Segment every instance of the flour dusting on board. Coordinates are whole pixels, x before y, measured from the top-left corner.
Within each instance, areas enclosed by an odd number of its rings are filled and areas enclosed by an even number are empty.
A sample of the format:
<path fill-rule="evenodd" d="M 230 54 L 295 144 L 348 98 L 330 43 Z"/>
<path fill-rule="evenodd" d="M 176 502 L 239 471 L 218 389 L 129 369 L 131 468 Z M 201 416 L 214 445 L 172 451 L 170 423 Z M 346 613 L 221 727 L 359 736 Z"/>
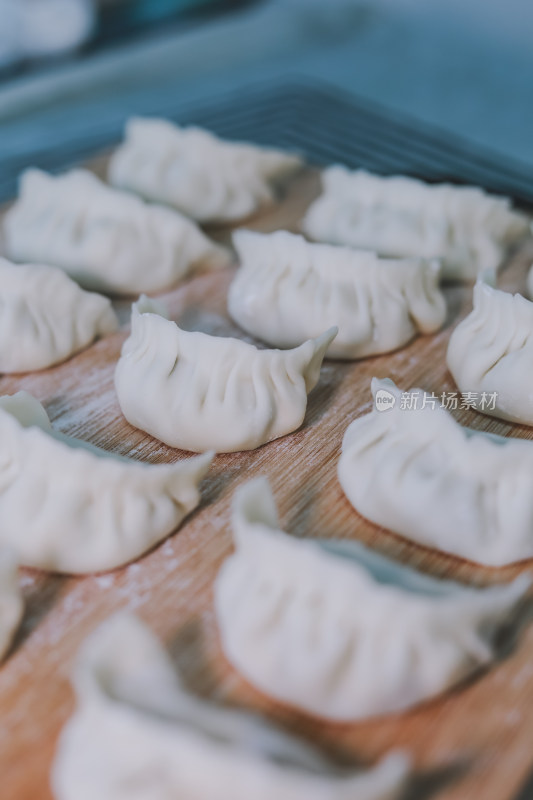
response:
<path fill-rule="evenodd" d="M 202 488 L 203 503 L 176 534 L 139 561 L 114 572 L 81 578 L 59 577 L 22 569 L 20 581 L 27 603 L 26 616 L 12 651 L 0 670 L 0 748 L 8 766 L 2 770 L 2 795 L 50 800 L 46 787 L 54 742 L 74 707 L 70 677 L 74 660 L 82 641 L 109 615 L 120 609 L 134 609 L 156 631 L 165 635 L 175 657 L 186 669 L 192 691 L 205 692 L 240 707 L 253 706 L 293 728 L 294 724 L 309 738 L 358 759 L 380 755 L 385 747 L 408 744 L 422 773 L 456 767 L 472 756 L 473 766 L 466 775 L 454 773 L 450 791 L 455 796 L 472 795 L 488 800 L 507 800 L 518 791 L 517 783 L 531 768 L 531 698 L 533 694 L 533 639 L 526 636 L 516 652 L 463 688 L 414 713 L 338 730 L 306 719 L 295 719 L 265 696 L 258 696 L 221 657 L 212 605 L 212 583 L 224 558 L 231 551 L 230 500 L 237 485 L 260 474 L 270 477 L 282 521 L 293 535 L 345 537 L 363 540 L 384 553 L 395 554 L 399 544 L 390 534 L 366 522 L 343 502 L 335 472 L 344 431 L 352 419 L 370 408 L 370 376 L 401 377 L 432 389 L 451 385 L 445 362 L 446 341 L 453 326 L 472 308 L 467 289 L 462 302 L 454 289 L 450 323 L 438 337 L 423 337 L 401 352 L 347 365 L 326 361 L 320 382 L 309 398 L 308 414 L 300 431 L 251 453 L 218 456 Z M 117 452 L 150 462 L 175 460 L 187 457 L 127 425 L 119 410 L 113 383 L 114 368 L 127 333 L 125 328 L 62 365 L 36 374 L 0 377 L 0 394 L 26 389 L 44 403 L 56 429 Z M 204 311 L 197 316 L 202 326 L 208 322 L 216 333 L 224 332 L 226 295 L 232 272 L 195 277 L 164 297 L 176 318 L 193 306 Z M 318 190 L 318 175 L 306 173 L 283 204 L 253 221 L 254 228 L 295 227 Z M 451 560 L 413 545 L 413 560 L 423 568 L 473 583 L 483 582 L 486 572 L 466 563 L 457 568 Z M 518 253 L 500 278 L 506 289 L 517 291 L 524 287 L 527 265 Z M 464 410 L 457 414 L 465 424 L 483 427 L 483 420 Z M 493 431 L 508 435 L 510 426 L 494 422 Z M 129 301 L 121 304 L 121 319 L 129 321 Z M 244 337 L 226 318 L 228 334 Z M 533 430 L 520 432 L 521 438 L 531 438 Z"/>

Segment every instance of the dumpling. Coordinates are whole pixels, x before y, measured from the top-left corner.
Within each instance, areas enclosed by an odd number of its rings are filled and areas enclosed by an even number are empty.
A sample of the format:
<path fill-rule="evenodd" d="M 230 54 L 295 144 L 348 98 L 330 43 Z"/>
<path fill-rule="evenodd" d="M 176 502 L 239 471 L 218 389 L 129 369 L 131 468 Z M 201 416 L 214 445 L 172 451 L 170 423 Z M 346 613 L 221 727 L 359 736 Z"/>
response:
<path fill-rule="evenodd" d="M 297 429 L 303 422 L 307 404 L 307 395 L 317 383 L 324 355 L 336 332 L 334 328 L 290 351 L 261 350 L 241 340 L 185 331 L 161 315 L 161 307 L 144 296 L 132 308 L 131 334 L 124 344 L 115 372 L 115 384 L 120 407 L 128 422 L 173 447 L 199 452 L 210 449 L 220 453 L 252 449 Z"/>
<path fill-rule="evenodd" d="M 402 260 L 380 259 L 373 253 L 328 245 L 308 243 L 303 237 L 282 231 L 266 235 L 240 229 L 232 236 L 241 264 L 229 291 L 228 306 L 231 317 L 245 330 L 274 346 L 285 348 L 295 346 L 333 325 L 339 326 L 339 332 L 329 348 L 328 355 L 334 358 L 355 359 L 387 352 L 403 346 L 418 333 L 435 333 L 445 321 L 446 303 L 438 286 L 440 267 L 438 262 L 428 262 L 421 259 Z"/>
<path fill-rule="evenodd" d="M 89 345 L 97 338 L 113 332 L 118 328 L 117 318 L 108 299 L 98 294 L 85 292 L 62 271 L 52 267 L 32 265 L 16 266 L 0 257 L 0 373 L 23 372 L 42 369 L 63 361 Z"/>
<path fill-rule="evenodd" d="M 148 200 L 172 206 L 189 217 L 201 222 L 225 222 L 244 218 L 274 200 L 274 184 L 302 167 L 301 158 L 291 154 L 241 143 L 223 141 L 207 131 L 193 127 L 180 127 L 166 120 L 133 118 L 126 125 L 126 141 L 115 152 L 110 161 L 108 176 L 110 183 L 119 188 L 134 192 Z"/>
<path fill-rule="evenodd" d="M 11 552 L 2 550 L 0 554 L 0 662 L 6 654 L 12 642 L 14 634 L 18 627 L 23 613 L 23 602 L 18 583 L 17 565 Z"/>
<path fill-rule="evenodd" d="M 96 448 L 89 444 L 54 431 L 42 405 L 25 391 L 14 395 L 0 397 L 0 545 L 12 548 L 21 564 L 42 569 L 70 573 L 84 573 L 113 569 L 139 557 L 175 530 L 199 502 L 198 484 L 209 468 L 211 454 L 173 464 L 145 464 Z"/>
<path fill-rule="evenodd" d="M 503 419 L 533 425 L 533 304 L 521 295 L 500 291 L 480 280 L 474 287 L 473 310 L 454 330 L 450 339 L 447 354 L 448 367 L 458 387 L 464 395 L 469 397 L 471 406 L 477 410 Z"/>
<path fill-rule="evenodd" d="M 272 697 L 313 714 L 336 721 L 349 721 L 407 709 L 449 688 L 494 657 L 494 638 L 532 582 L 526 575 L 509 585 L 483 589 L 471 589 L 425 576 L 372 552 L 357 542 L 312 541 L 291 537 L 280 530 L 274 501 L 266 478 L 250 481 L 234 495 L 232 520 L 236 552 L 224 563 L 215 583 L 215 606 L 224 654 L 251 684 Z"/>
<path fill-rule="evenodd" d="M 375 250 L 382 255 L 441 259 L 443 266 L 442 276 L 447 279 L 472 281 L 482 269 L 496 269 L 504 259 L 507 247 L 528 234 L 529 224 L 526 216 L 512 210 L 509 199 L 488 194 L 480 188 L 455 186 L 448 184 L 431 185 L 406 177 L 382 177 L 359 170 L 352 172 L 342 166 L 333 166 L 322 173 L 323 193 L 310 207 L 303 221 L 303 230 L 313 239 Z"/>
<path fill-rule="evenodd" d="M 147 205 L 139 199 L 108 187 L 90 172 L 77 169 L 56 178 L 36 169 L 29 169 L 21 177 L 19 197 L 4 219 L 4 229 L 6 253 L 14 261 L 41 262 L 62 268 L 83 286 L 116 294 L 133 294 L 162 291 L 174 285 L 197 266 L 217 267 L 229 264 L 230 258 L 226 250 L 208 239 L 191 221 L 171 210 Z"/>
<path fill-rule="evenodd" d="M 489 566 L 500 566 L 533 557 L 533 442 L 507 438 L 463 428 L 440 403 L 436 396 L 417 389 L 403 393 L 389 380 L 381 381 L 373 378 L 374 410 L 350 423 L 345 434 L 338 466 L 338 477 L 348 500 L 359 513 L 373 522 L 419 543 Z"/>
<path fill-rule="evenodd" d="M 57 800 L 131 800 L 231 800 L 390 800 L 401 795 L 410 771 L 409 760 L 402 752 L 392 753 L 372 769 L 355 772 L 335 767 L 316 750 L 250 714 L 218 706 L 186 692 L 182 686 L 165 651 L 146 626 L 134 617 L 123 613 L 114 616 L 93 632 L 82 648 L 74 673 L 77 708 L 61 734 L 52 774 L 52 787 Z"/>

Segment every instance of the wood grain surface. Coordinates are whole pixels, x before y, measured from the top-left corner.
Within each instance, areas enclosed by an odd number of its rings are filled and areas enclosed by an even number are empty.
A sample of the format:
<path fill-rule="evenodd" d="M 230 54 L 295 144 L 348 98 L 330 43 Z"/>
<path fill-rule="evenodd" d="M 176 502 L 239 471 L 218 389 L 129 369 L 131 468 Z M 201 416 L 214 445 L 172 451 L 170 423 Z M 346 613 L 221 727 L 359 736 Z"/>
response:
<path fill-rule="evenodd" d="M 73 710 L 74 699 L 69 680 L 73 660 L 84 637 L 116 609 L 129 608 L 147 622 L 169 647 L 182 678 L 192 690 L 220 701 L 259 712 L 335 754 L 369 764 L 392 748 L 405 748 L 413 754 L 416 773 L 409 795 L 412 800 L 435 796 L 442 800 L 507 800 L 517 795 L 533 767 L 533 626 L 525 623 L 511 652 L 485 673 L 441 697 L 409 712 L 354 724 L 333 724 L 292 711 L 255 691 L 228 665 L 221 652 L 213 610 L 212 583 L 222 562 L 231 551 L 230 502 L 236 486 L 256 475 L 269 476 L 285 530 L 296 536 L 360 539 L 383 553 L 436 575 L 480 585 L 508 580 L 533 564 L 490 570 L 413 544 L 364 520 L 351 508 L 337 481 L 336 466 L 346 425 L 371 408 L 370 377 L 391 377 L 403 390 L 417 386 L 437 393 L 456 390 L 444 360 L 450 331 L 471 308 L 471 288 L 451 287 L 446 290 L 449 310 L 445 328 L 436 336 L 419 338 L 397 353 L 350 363 L 326 361 L 318 385 L 310 396 L 304 425 L 297 432 L 250 452 L 217 456 L 202 489 L 202 504 L 172 537 L 132 565 L 106 574 L 75 578 L 20 569 L 26 607 L 23 624 L 0 672 L 0 796 L 2 800 L 50 800 L 49 773 L 59 731 Z M 123 324 L 119 333 L 97 343 L 65 364 L 34 374 L 0 377 L 0 395 L 25 388 L 42 401 L 59 430 L 144 462 L 172 462 L 190 455 L 167 447 L 129 425 L 121 415 L 113 387 L 114 367 L 127 332 L 130 302 L 116 303 Z M 234 269 L 196 276 L 163 297 L 170 306 L 172 317 L 186 328 L 246 338 L 226 316 L 226 294 Z M 318 194 L 318 173 L 308 170 L 292 181 L 282 202 L 246 223 L 263 232 L 282 227 L 295 229 L 309 202 Z M 527 270 L 533 259 L 533 248 L 530 242 L 511 257 L 499 279 L 499 287 L 524 292 Z M 454 414 L 472 428 L 533 439 L 533 429 L 504 423 L 465 409 Z M 211 231 L 220 240 L 228 240 L 228 228 Z M 100 173 L 104 160 L 91 165 Z"/>

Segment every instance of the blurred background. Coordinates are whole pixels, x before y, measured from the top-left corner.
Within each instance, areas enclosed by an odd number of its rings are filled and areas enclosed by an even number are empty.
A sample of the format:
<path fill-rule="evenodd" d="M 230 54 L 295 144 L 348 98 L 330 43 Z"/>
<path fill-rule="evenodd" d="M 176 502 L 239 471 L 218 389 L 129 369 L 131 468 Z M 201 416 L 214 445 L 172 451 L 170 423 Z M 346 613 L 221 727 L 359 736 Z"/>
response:
<path fill-rule="evenodd" d="M 0 0 L 0 199 L 13 195 L 18 173 L 31 163 L 53 171 L 70 165 L 119 140 L 125 119 L 132 114 L 164 115 L 179 122 L 203 124 L 222 135 L 301 150 L 315 163 L 338 161 L 383 172 L 406 172 L 428 178 L 473 181 L 533 203 L 533 2 L 527 0 L 243 0 Z"/>

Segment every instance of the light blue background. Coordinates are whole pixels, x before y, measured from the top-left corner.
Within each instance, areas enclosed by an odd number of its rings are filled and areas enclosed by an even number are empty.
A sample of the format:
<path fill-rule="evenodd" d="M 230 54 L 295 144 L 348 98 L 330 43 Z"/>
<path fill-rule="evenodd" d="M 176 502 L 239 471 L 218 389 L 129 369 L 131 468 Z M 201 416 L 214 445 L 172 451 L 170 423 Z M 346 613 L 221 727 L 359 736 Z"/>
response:
<path fill-rule="evenodd" d="M 412 0 L 268 0 L 199 24 L 176 25 L 140 41 L 0 83 L 0 170 L 11 159 L 30 164 L 35 154 L 95 135 L 118 139 L 125 118 L 133 113 L 155 113 L 170 96 L 175 107 L 182 101 L 197 100 L 264 79 L 287 81 L 296 76 L 315 77 L 466 138 L 533 167 L 533 0 Z"/>

